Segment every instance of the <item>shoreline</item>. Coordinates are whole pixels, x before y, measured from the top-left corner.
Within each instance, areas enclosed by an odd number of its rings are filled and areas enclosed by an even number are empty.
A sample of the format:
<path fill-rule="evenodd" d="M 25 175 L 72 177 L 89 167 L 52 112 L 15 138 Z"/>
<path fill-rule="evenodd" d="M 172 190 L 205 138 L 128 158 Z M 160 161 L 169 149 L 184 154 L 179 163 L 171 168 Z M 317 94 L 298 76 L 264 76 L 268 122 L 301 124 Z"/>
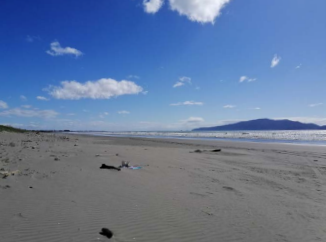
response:
<path fill-rule="evenodd" d="M 106 137 L 129 138 L 135 138 L 158 139 L 166 139 L 171 140 L 175 139 L 180 140 L 191 140 L 195 141 L 197 140 L 201 141 L 224 142 L 238 142 L 243 143 L 241 142 L 252 143 L 275 144 L 287 144 L 291 145 L 314 146 L 326 146 L 326 141 L 309 141 L 303 140 L 299 141 L 295 140 L 281 140 L 263 139 L 259 139 L 237 138 L 219 138 L 189 137 L 167 136 L 154 136 L 126 135 L 112 135 L 110 134 L 106 135 L 93 133 L 81 132 L 61 132 L 64 134 L 79 135 L 83 135 L 97 137 Z"/>

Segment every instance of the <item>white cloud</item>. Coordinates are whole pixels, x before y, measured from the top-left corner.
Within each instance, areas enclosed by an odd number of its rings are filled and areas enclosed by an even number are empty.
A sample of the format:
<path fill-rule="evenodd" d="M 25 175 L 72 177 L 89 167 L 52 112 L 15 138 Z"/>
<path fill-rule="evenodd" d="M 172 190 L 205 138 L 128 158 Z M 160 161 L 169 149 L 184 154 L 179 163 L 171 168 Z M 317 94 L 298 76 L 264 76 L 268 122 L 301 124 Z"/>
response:
<path fill-rule="evenodd" d="M 72 55 L 75 55 L 77 57 L 82 55 L 84 54 L 80 51 L 74 48 L 70 47 L 65 47 L 63 48 L 58 41 L 55 41 L 50 44 L 51 50 L 46 51 L 46 53 L 52 56 Z"/>
<path fill-rule="evenodd" d="M 226 105 L 224 106 L 222 107 L 226 109 L 231 109 L 237 107 L 234 105 Z"/>
<path fill-rule="evenodd" d="M 191 83 L 191 78 L 190 77 L 182 76 L 184 77 L 180 77 L 179 80 L 182 82 L 186 82 Z"/>
<path fill-rule="evenodd" d="M 243 82 L 248 79 L 247 78 L 246 76 L 245 76 L 241 76 L 239 82 Z"/>
<path fill-rule="evenodd" d="M 47 110 L 27 109 L 13 108 L 15 109 L 11 109 L 0 112 L 0 116 L 8 117 L 15 116 L 21 117 L 25 117 L 32 118 L 30 117 L 47 118 L 53 118 L 57 116 L 58 114 L 58 113 L 52 110 Z"/>
<path fill-rule="evenodd" d="M 109 113 L 107 112 L 102 112 L 104 113 L 100 113 L 99 116 L 101 118 L 106 118 L 104 117 L 109 115 Z"/>
<path fill-rule="evenodd" d="M 179 87 L 185 85 L 186 83 L 191 84 L 191 79 L 190 77 L 182 76 L 184 77 L 180 77 L 178 82 L 176 82 L 173 86 L 173 88 Z"/>
<path fill-rule="evenodd" d="M 140 77 L 136 75 L 130 75 L 126 78 L 131 79 L 140 79 Z"/>
<path fill-rule="evenodd" d="M 50 100 L 49 99 L 45 97 L 41 96 L 40 96 L 35 97 L 39 100 L 46 101 Z"/>
<path fill-rule="evenodd" d="M 247 81 L 248 82 L 252 82 L 258 80 L 255 78 L 250 78 L 246 76 L 241 76 L 239 80 L 240 83 Z"/>
<path fill-rule="evenodd" d="M 256 107 L 252 109 L 256 110 L 261 110 L 261 108 L 259 107 Z"/>
<path fill-rule="evenodd" d="M 294 68 L 296 69 L 300 69 L 302 66 L 302 64 L 299 64 L 299 65 Z"/>
<path fill-rule="evenodd" d="M 204 119 L 200 117 L 191 117 L 186 120 L 182 120 L 183 123 L 191 124 L 196 123 L 196 124 L 199 123 L 204 122 Z"/>
<path fill-rule="evenodd" d="M 118 111 L 118 114 L 130 114 L 130 112 L 129 111 L 121 110 L 123 111 Z"/>
<path fill-rule="evenodd" d="M 203 105 L 203 102 L 202 102 L 186 101 L 185 102 L 181 102 L 172 104 L 169 105 L 172 106 L 183 106 L 181 105 L 190 106 L 196 105 L 200 106 Z"/>
<path fill-rule="evenodd" d="M 275 54 L 271 62 L 271 68 L 273 68 L 277 66 L 281 60 L 281 57 L 277 56 L 277 54 Z"/>
<path fill-rule="evenodd" d="M 5 102 L 0 100 L 0 109 L 7 109 L 8 107 L 7 103 Z"/>
<path fill-rule="evenodd" d="M 26 101 L 28 99 L 23 95 L 21 95 L 20 98 L 22 101 Z"/>
<path fill-rule="evenodd" d="M 179 87 L 184 85 L 184 83 L 180 82 L 178 82 L 174 84 L 173 87 L 174 88 Z"/>
<path fill-rule="evenodd" d="M 210 23 L 214 24 L 215 20 L 221 13 L 221 10 L 232 0 L 167 0 L 169 3 L 171 11 L 175 11 L 182 15 L 186 16 L 189 20 L 201 23 Z M 143 3 L 145 12 L 153 14 L 157 12 L 162 6 L 165 0 L 144 0 Z"/>
<path fill-rule="evenodd" d="M 185 128 L 187 129 L 191 129 L 195 127 L 199 127 L 198 126 L 203 124 L 204 123 L 204 119 L 200 117 L 191 117 L 185 120 L 181 120 L 178 124 L 175 124 L 175 127 L 179 127 L 178 126 L 182 129 Z"/>
<path fill-rule="evenodd" d="M 164 2 L 164 0 L 143 0 L 143 4 L 145 12 L 152 14 L 155 14 L 162 6 Z"/>
<path fill-rule="evenodd" d="M 138 94 L 143 92 L 143 88 L 137 85 L 134 82 L 122 80 L 120 82 L 113 79 L 107 78 L 107 79 L 103 78 L 96 81 L 89 81 L 85 83 L 80 83 L 76 81 L 63 81 L 59 87 L 55 86 L 50 86 L 47 90 L 51 96 L 57 99 L 65 99 L 76 100 L 84 98 L 99 99 L 108 99 L 112 97 L 117 97 L 123 95 L 134 94 Z"/>
<path fill-rule="evenodd" d="M 22 105 L 21 107 L 28 109 L 32 108 L 32 106 L 30 105 Z"/>
<path fill-rule="evenodd" d="M 177 11 L 180 15 L 184 15 L 188 17 L 189 20 L 202 23 L 210 23 L 214 24 L 215 19 L 221 14 L 221 12 L 222 8 L 226 6 L 230 1 L 231 0 L 169 0 L 171 9 L 174 11 Z"/>
<path fill-rule="evenodd" d="M 313 104 L 310 104 L 309 107 L 315 107 L 323 105 L 323 103 L 317 103 Z"/>

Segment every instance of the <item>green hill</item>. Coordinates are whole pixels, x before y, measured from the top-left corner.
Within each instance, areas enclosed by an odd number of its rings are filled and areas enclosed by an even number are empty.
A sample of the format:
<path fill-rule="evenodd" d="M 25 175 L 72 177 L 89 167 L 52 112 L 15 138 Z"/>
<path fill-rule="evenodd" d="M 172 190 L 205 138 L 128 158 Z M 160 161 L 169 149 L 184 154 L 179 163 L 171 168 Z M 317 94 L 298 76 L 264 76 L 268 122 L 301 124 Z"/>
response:
<path fill-rule="evenodd" d="M 16 132 L 21 133 L 26 132 L 26 130 L 15 128 L 10 126 L 0 125 L 0 132 L 4 131 L 11 132 Z"/>

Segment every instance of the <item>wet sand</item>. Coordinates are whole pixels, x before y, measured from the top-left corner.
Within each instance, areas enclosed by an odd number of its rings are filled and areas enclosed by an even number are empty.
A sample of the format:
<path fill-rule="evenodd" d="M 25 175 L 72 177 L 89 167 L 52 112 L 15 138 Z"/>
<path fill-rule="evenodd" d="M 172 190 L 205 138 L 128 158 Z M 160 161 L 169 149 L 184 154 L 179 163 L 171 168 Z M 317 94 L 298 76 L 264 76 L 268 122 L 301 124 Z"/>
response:
<path fill-rule="evenodd" d="M 98 137 L 56 134 L 17 134 L 2 132 L 0 136 L 0 211 L 0 241 L 4 242 L 107 241 L 127 242 L 132 241 L 150 242 L 159 241 L 165 242 L 232 241 L 260 242 L 289 241 L 297 242 L 326 241 L 326 147 L 313 146 L 212 141 Z M 124 160 L 135 166 L 142 166 L 138 171 L 123 167 L 121 171 L 98 169 L 103 164 L 118 167 Z M 111 240 L 99 234 L 102 228 L 109 228 L 115 234 Z M 221 152 L 210 152 L 214 149 L 222 149 Z"/>

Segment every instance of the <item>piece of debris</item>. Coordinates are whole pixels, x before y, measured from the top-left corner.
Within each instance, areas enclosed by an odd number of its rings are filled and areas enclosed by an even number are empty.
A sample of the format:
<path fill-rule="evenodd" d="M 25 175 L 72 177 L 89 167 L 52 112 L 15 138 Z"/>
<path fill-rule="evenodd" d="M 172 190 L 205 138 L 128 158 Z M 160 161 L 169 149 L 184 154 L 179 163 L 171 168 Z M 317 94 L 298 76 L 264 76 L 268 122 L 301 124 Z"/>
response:
<path fill-rule="evenodd" d="M 215 149 L 210 152 L 221 152 L 221 149 Z"/>
<path fill-rule="evenodd" d="M 116 156 L 120 156 L 119 155 L 117 152 Z"/>
<path fill-rule="evenodd" d="M 129 162 L 122 161 L 122 164 L 118 167 L 120 168 L 127 167 L 128 169 L 129 165 Z"/>
<path fill-rule="evenodd" d="M 59 161 L 60 159 L 56 157 L 57 158 L 54 158 L 55 161 Z"/>
<path fill-rule="evenodd" d="M 122 169 L 113 166 L 109 166 L 105 164 L 102 164 L 100 168 L 101 169 L 111 169 L 120 171 Z"/>
<path fill-rule="evenodd" d="M 202 153 L 202 151 L 198 149 L 193 152 L 197 153 Z"/>
<path fill-rule="evenodd" d="M 102 228 L 101 232 L 98 233 L 102 235 L 105 236 L 110 239 L 113 237 L 113 232 L 107 228 Z"/>
<path fill-rule="evenodd" d="M 101 155 L 97 154 L 96 153 L 95 157 L 99 157 Z"/>
<path fill-rule="evenodd" d="M 1 175 L 3 175 L 2 179 L 6 179 L 7 177 L 11 175 L 14 176 L 14 175 L 19 173 L 21 171 L 18 170 L 14 170 L 16 171 L 4 171 L 0 172 Z"/>
<path fill-rule="evenodd" d="M 33 189 L 33 187 L 31 186 L 28 188 Z"/>
<path fill-rule="evenodd" d="M 142 166 L 132 166 L 131 167 L 130 162 L 128 162 L 122 161 L 121 165 L 117 168 L 121 169 L 125 167 L 126 168 L 128 168 L 133 170 L 137 170 L 142 168 Z"/>

